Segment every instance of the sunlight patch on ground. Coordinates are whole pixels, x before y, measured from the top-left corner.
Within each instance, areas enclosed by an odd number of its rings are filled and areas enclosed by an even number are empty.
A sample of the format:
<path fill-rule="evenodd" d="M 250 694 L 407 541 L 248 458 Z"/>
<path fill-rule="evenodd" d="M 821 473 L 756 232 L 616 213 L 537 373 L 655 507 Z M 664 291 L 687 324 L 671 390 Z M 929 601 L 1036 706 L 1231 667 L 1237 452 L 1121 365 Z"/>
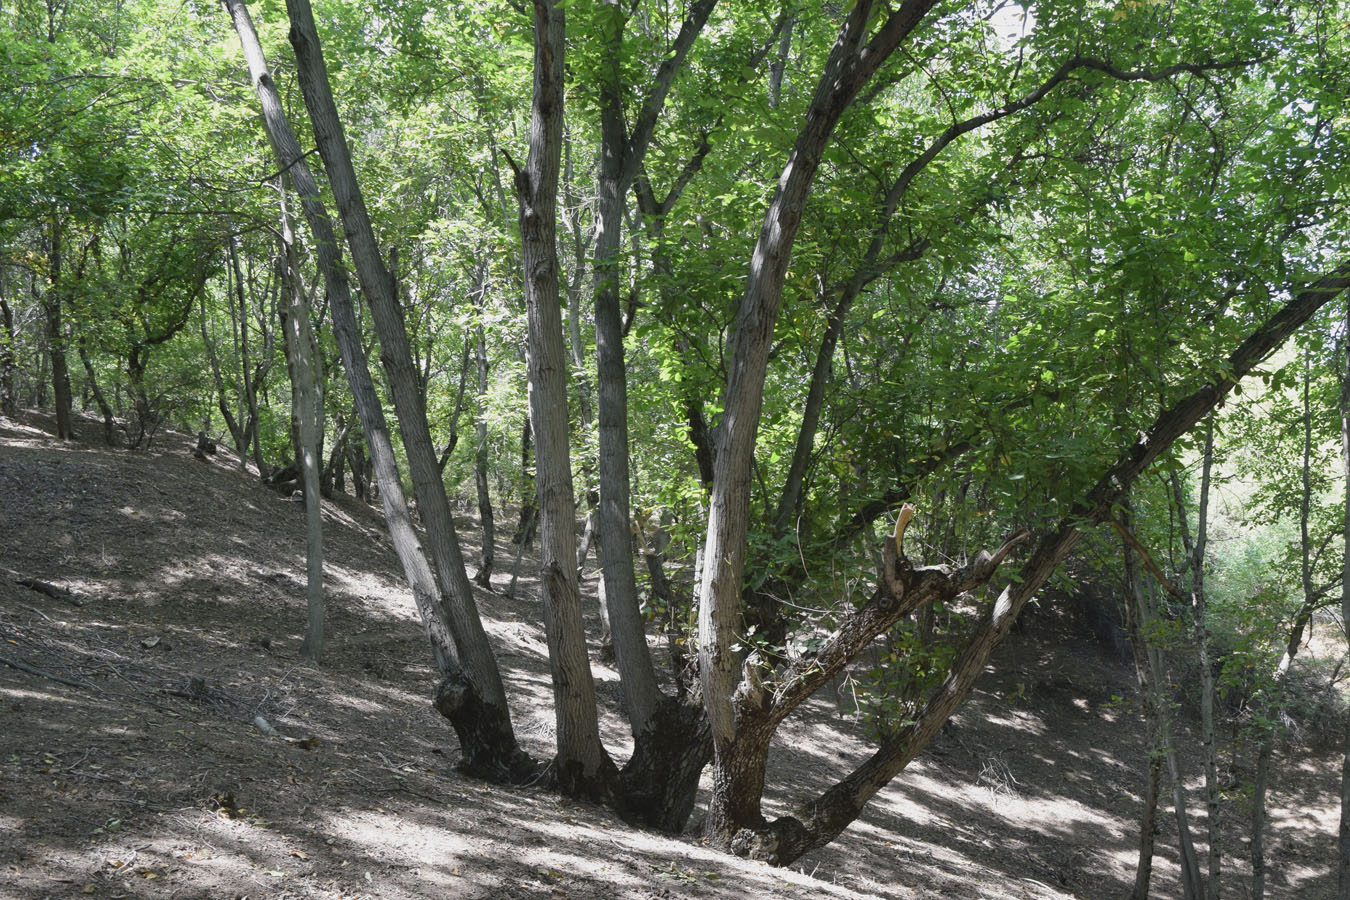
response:
<path fill-rule="evenodd" d="M 16 688 L 0 688 L 0 697 L 16 700 L 24 699 L 45 702 L 52 702 L 69 704 L 77 702 L 76 698 L 67 697 L 56 694 Z"/>
<path fill-rule="evenodd" d="M 1006 713 L 1000 713 L 996 711 L 987 712 L 985 718 L 987 722 L 1011 728 L 1038 736 L 1043 736 L 1048 733 L 1044 722 L 1041 717 L 1028 711 L 1011 707 Z"/>

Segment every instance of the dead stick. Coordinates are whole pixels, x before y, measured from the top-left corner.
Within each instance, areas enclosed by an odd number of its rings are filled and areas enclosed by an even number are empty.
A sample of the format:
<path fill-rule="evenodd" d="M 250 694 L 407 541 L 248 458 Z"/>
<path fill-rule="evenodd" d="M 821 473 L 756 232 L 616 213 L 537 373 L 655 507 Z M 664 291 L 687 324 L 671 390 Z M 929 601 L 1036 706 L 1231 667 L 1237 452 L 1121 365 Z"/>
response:
<path fill-rule="evenodd" d="M 1139 554 L 1147 567 L 1161 586 L 1172 596 L 1180 602 L 1185 603 L 1190 601 L 1164 574 L 1149 552 L 1138 540 L 1129 529 L 1116 520 L 1112 520 L 1111 523 L 1127 544 Z"/>
<path fill-rule="evenodd" d="M 8 658 L 0 657 L 0 662 L 17 669 L 55 681 L 73 687 L 99 690 L 95 686 L 65 678 Z"/>

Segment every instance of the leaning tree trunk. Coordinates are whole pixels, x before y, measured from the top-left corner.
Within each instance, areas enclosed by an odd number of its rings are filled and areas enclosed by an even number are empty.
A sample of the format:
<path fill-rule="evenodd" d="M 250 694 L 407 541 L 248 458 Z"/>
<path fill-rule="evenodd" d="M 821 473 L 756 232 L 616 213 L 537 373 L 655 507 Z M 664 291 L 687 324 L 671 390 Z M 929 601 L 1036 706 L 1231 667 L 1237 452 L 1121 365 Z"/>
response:
<path fill-rule="evenodd" d="M 731 343 L 724 408 L 715 457 L 703 575 L 698 587 L 700 676 L 714 744 L 713 789 L 706 824 L 706 835 L 719 846 L 728 847 L 738 830 L 763 826 L 759 805 L 763 784 L 764 749 L 768 743 L 761 717 L 739 718 L 732 698 L 742 677 L 738 635 L 748 526 L 750 479 L 768 359 L 788 263 L 806 199 L 835 125 L 868 80 L 936 4 L 935 0 L 908 0 L 888 15 L 870 41 L 867 34 L 874 3 L 860 0 L 847 15 L 821 77 L 803 127 L 781 175 L 756 244 Z"/>
<path fill-rule="evenodd" d="M 1295 292 L 1289 301 L 1246 338 L 1218 369 L 1219 375 L 1162 412 L 1040 543 L 977 626 L 943 681 L 914 719 L 896 732 L 870 758 L 839 783 L 786 816 L 764 826 L 740 828 L 725 835 L 726 844 L 739 853 L 783 865 L 833 840 L 861 811 L 865 803 L 918 755 L 965 699 L 1020 612 L 1078 543 L 1084 529 L 1113 520 L 1118 503 L 1153 462 L 1224 400 L 1239 380 L 1249 374 L 1315 313 L 1350 286 L 1350 262 L 1344 262 L 1329 273 Z M 1006 553 L 1025 535 L 1014 536 L 993 556 L 982 552 L 969 566 L 955 572 L 939 567 L 914 568 L 898 549 L 887 548 L 886 583 L 871 600 L 849 615 L 816 653 L 791 664 L 778 674 L 771 694 L 756 678 L 763 673 L 753 658 L 745 664 L 746 677 L 732 702 L 734 714 L 758 727 L 760 716 L 779 722 L 894 621 L 928 603 L 987 582 Z M 754 770 L 748 766 L 745 773 L 732 770 L 745 783 Z M 1350 455 L 1350 428 L 1347 424 L 1346 453 Z M 901 525 L 911 512 L 902 507 Z"/>
<path fill-rule="evenodd" d="M 338 239 L 315 182 L 285 115 L 243 0 L 224 0 L 241 40 L 269 138 L 280 165 L 297 192 L 317 246 L 317 252 L 328 293 L 335 334 L 362 427 L 394 548 L 403 566 L 442 676 L 436 697 L 436 707 L 455 727 L 463 756 L 461 768 L 476 775 L 501 780 L 518 780 L 530 777 L 535 765 L 517 746 L 502 692 L 499 699 L 476 678 L 476 671 L 464 663 L 458 635 L 452 632 L 447 604 L 413 529 L 382 407 L 371 380 Z"/>
<path fill-rule="evenodd" d="M 310 319 L 310 312 L 283 188 L 279 193 L 281 198 L 282 288 L 286 295 L 284 337 L 292 380 L 292 408 L 299 438 L 297 449 L 301 469 L 306 516 L 308 618 L 299 654 L 312 661 L 318 662 L 324 646 L 324 608 L 322 518 L 320 483 L 320 451 L 322 396 L 316 377 L 317 349 Z"/>
<path fill-rule="evenodd" d="M 300 83 L 316 139 L 340 213 L 354 265 L 380 341 L 382 363 L 386 371 L 420 515 L 427 532 L 433 565 L 444 593 L 451 630 L 466 674 L 484 703 L 494 709 L 493 720 L 510 723 L 499 669 L 480 618 L 465 566 L 427 420 L 423 386 L 416 372 L 393 276 L 382 259 L 350 155 L 348 144 L 332 93 L 309 0 L 287 0 L 291 22 L 290 41 L 295 52 Z M 517 752 L 509 726 L 499 733 L 502 749 Z"/>
<path fill-rule="evenodd" d="M 78 354 L 85 372 L 88 386 L 103 419 L 105 445 L 113 448 L 117 443 L 114 416 L 114 412 L 100 386 L 86 346 L 87 341 L 82 338 L 77 345 Z"/>
<path fill-rule="evenodd" d="M 557 740 L 556 772 L 562 791 L 570 796 L 612 799 L 617 772 L 599 738 L 594 686 L 586 650 L 575 561 L 575 502 L 571 472 L 566 387 L 567 364 L 561 320 L 556 239 L 556 202 L 561 153 L 564 74 L 565 14 L 550 0 L 534 0 L 534 80 L 527 168 L 516 172 L 528 325 L 530 406 L 536 451 L 537 489 L 540 518 L 541 589 L 554 693 Z"/>

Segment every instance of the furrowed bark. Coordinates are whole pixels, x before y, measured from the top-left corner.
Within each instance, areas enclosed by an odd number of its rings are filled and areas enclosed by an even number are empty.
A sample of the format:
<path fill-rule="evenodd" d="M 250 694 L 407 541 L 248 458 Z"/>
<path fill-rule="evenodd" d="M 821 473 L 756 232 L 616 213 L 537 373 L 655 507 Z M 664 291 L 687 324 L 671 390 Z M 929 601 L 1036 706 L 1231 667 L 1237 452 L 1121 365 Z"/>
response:
<path fill-rule="evenodd" d="M 300 83 L 362 289 L 371 310 L 381 348 L 381 360 L 387 375 L 421 518 L 427 532 L 432 561 L 444 593 L 449 622 L 466 676 L 481 694 L 484 705 L 499 710 L 504 721 L 510 721 L 498 666 L 483 628 L 465 568 L 427 420 L 421 379 L 412 364 L 412 355 L 392 276 L 382 259 L 355 172 L 341 121 L 334 101 L 309 0 L 287 0 L 291 24 L 290 39 L 297 60 Z"/>
<path fill-rule="evenodd" d="M 553 685 L 557 731 L 556 774 L 561 788 L 567 795 L 612 800 L 617 770 L 600 742 L 593 680 L 587 657 L 576 568 L 575 501 L 571 471 L 566 375 L 567 369 L 560 305 L 556 235 L 557 194 L 562 142 L 565 15 L 551 0 L 534 0 L 534 78 L 528 161 L 524 170 L 516 170 L 515 184 L 520 210 L 529 349 L 528 365 L 531 415 L 535 442 L 540 531 L 541 590 Z"/>
<path fill-rule="evenodd" d="M 627 383 L 623 344 L 624 328 L 619 289 L 621 273 L 620 250 L 625 197 L 640 169 L 670 88 L 718 0 L 697 0 L 686 15 L 668 58 L 661 63 L 638 113 L 631 137 L 625 127 L 622 76 L 622 50 L 625 19 L 620 5 L 613 1 L 616 22 L 605 41 L 605 62 L 600 86 L 601 140 L 594 262 L 594 302 L 597 370 L 599 499 L 598 522 L 607 617 L 630 726 L 636 738 L 653 729 L 653 720 L 665 699 L 658 687 L 638 601 L 631 536 Z M 670 710 L 663 719 L 670 724 L 684 720 Z M 651 735 L 658 742 L 683 739 L 674 735 Z M 664 764 L 659 771 L 673 771 Z"/>
<path fill-rule="evenodd" d="M 306 518 L 308 619 L 300 650 L 302 656 L 317 663 L 323 652 L 325 613 L 324 604 L 322 519 L 320 485 L 320 456 L 322 393 L 316 375 L 317 348 L 310 319 L 310 305 L 302 279 L 300 264 L 283 189 L 279 192 L 281 206 L 282 286 L 286 299 L 286 312 L 283 324 L 285 348 L 291 365 L 293 417 L 298 420 L 298 452 L 302 476 Z"/>
<path fill-rule="evenodd" d="M 451 632 L 445 602 L 412 526 L 380 400 L 374 389 L 360 335 L 339 242 L 315 182 L 284 113 L 243 0 L 223 0 L 242 42 L 250 74 L 262 109 L 263 122 L 279 163 L 296 191 L 317 246 L 317 254 L 327 290 L 337 341 L 362 427 L 394 548 L 404 569 L 443 680 L 437 695 L 436 708 L 450 720 L 459 738 L 463 755 L 461 768 L 476 775 L 501 780 L 520 780 L 531 776 L 535 765 L 517 746 L 504 702 L 490 702 L 466 671 L 458 644 Z"/>

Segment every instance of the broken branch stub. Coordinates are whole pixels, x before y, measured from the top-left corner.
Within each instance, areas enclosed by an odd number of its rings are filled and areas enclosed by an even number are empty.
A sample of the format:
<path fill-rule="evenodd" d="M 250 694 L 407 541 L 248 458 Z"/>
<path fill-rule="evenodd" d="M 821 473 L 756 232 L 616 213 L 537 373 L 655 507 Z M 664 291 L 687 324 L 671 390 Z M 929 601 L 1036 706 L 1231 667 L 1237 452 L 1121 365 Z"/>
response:
<path fill-rule="evenodd" d="M 906 503 L 899 509 L 893 533 L 893 540 L 884 542 L 883 551 L 883 582 L 892 599 L 898 601 L 905 591 L 904 576 L 912 567 L 903 551 L 903 536 L 915 511 L 913 504 Z"/>

